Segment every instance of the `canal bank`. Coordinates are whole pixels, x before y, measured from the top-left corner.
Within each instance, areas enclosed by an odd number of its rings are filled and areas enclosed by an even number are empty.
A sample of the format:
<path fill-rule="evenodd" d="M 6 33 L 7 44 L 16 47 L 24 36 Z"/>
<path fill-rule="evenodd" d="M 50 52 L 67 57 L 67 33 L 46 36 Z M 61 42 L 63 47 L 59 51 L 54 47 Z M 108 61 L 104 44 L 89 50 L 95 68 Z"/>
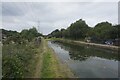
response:
<path fill-rule="evenodd" d="M 64 43 L 72 44 L 77 45 L 85 45 L 92 46 L 96 47 L 101 48 L 112 50 L 118 51 L 120 48 L 120 47 L 111 45 L 99 44 L 93 43 L 89 43 L 82 41 L 78 41 L 65 39 L 55 38 L 50 40 L 58 41 Z"/>
<path fill-rule="evenodd" d="M 62 63 L 58 60 L 57 56 L 53 49 L 50 47 L 49 47 L 47 43 L 48 41 L 43 38 L 42 37 L 42 42 L 40 43 L 44 44 L 42 46 L 42 58 L 39 59 L 40 62 L 42 59 L 41 67 L 40 72 L 40 76 L 38 77 L 43 78 L 73 78 L 74 76 L 74 75 L 69 68 L 68 68 L 66 64 Z M 39 68 L 40 66 L 38 66 L 38 70 Z"/>

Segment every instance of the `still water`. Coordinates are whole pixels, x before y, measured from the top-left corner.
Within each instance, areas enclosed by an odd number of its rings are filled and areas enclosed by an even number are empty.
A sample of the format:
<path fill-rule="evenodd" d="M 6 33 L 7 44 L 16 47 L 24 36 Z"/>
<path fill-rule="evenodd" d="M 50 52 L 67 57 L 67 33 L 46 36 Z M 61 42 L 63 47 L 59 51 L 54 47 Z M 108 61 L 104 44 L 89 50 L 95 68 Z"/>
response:
<path fill-rule="evenodd" d="M 117 51 L 112 51 L 104 49 L 97 48 L 89 46 L 82 45 L 76 46 L 78 45 L 74 45 L 63 43 L 52 41 L 48 41 L 48 43 L 49 47 L 53 48 L 53 49 L 57 55 L 60 61 L 63 63 L 67 64 L 67 65 L 75 75 L 76 77 L 85 78 L 117 78 L 118 76 L 118 60 Z"/>

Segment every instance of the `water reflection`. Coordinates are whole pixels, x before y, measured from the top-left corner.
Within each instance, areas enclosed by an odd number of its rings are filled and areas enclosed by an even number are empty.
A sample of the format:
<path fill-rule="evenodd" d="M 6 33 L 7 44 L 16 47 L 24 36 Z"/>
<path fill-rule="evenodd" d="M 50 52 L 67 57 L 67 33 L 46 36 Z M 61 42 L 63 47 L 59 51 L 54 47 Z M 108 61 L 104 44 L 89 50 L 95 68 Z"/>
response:
<path fill-rule="evenodd" d="M 55 42 L 51 41 L 53 42 L 48 42 L 49 47 L 52 47 L 57 55 L 58 55 L 58 60 L 59 58 L 60 62 L 67 64 L 70 69 L 74 72 L 75 76 L 82 78 L 117 78 L 118 76 L 118 60 L 117 51 L 112 51 L 104 49 L 92 47 L 90 46 L 78 45 L 80 46 L 67 44 L 65 43 Z"/>
<path fill-rule="evenodd" d="M 84 61 L 88 59 L 90 57 L 98 57 L 107 59 L 112 60 L 118 61 L 116 60 L 118 60 L 118 56 L 117 53 L 118 55 L 117 51 L 108 50 L 104 49 L 101 49 L 89 46 L 79 45 L 80 46 L 68 44 L 66 43 L 62 44 L 59 42 L 54 41 L 51 43 L 56 43 L 57 44 L 63 49 L 67 50 L 69 53 L 71 59 L 75 60 Z"/>

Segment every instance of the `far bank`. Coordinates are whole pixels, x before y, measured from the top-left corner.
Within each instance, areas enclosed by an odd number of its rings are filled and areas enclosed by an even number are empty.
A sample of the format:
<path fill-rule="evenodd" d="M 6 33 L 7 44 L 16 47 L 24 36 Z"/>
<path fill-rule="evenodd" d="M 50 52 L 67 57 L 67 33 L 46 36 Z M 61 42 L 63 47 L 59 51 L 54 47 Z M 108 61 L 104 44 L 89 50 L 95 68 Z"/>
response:
<path fill-rule="evenodd" d="M 51 40 L 57 41 L 61 42 L 66 43 L 77 45 L 85 45 L 97 47 L 107 49 L 118 51 L 120 48 L 119 46 L 108 45 L 104 44 L 90 43 L 82 41 L 72 40 L 59 38 L 52 38 Z"/>

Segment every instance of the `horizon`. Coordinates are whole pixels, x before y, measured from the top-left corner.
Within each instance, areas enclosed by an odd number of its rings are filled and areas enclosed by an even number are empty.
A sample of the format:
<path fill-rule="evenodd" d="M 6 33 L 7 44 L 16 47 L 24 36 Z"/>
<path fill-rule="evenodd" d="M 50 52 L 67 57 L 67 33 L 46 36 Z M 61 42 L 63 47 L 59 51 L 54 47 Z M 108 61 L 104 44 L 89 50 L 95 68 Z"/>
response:
<path fill-rule="evenodd" d="M 8 29 L 10 30 L 2 28 L 0 29 L 2 29 L 10 31 L 16 31 L 20 33 L 23 29 L 24 30 L 23 28 L 21 31 L 14 30 Z M 55 29 L 49 33 L 47 34 L 42 34 L 45 35 L 49 35 L 50 34 L 55 30 L 57 29 Z M 35 28 L 38 29 L 34 26 L 33 26 L 29 28 L 25 28 L 28 30 L 31 28 Z M 66 28 L 61 28 L 57 30 L 66 29 L 69 27 L 71 26 L 69 26 Z M 113 24 L 111 23 L 113 27 L 115 25 L 120 25 L 118 24 Z M 96 25 L 90 28 L 93 28 L 98 24 L 97 22 Z M 108 22 L 109 21 L 104 21 L 104 22 Z M 88 27 L 91 27 L 88 25 L 87 23 Z M 85 19 L 84 21 L 86 22 Z M 98 22 L 101 23 L 103 22 Z M 41 33 L 40 31 L 39 33 Z M 74 23 L 74 22 L 73 21 L 73 23 Z M 71 22 L 71 24 L 72 24 L 72 23 Z M 38 30 L 37 29 L 37 31 L 38 31 Z M 109 22 L 109 23 L 110 23 L 110 22 Z"/>

